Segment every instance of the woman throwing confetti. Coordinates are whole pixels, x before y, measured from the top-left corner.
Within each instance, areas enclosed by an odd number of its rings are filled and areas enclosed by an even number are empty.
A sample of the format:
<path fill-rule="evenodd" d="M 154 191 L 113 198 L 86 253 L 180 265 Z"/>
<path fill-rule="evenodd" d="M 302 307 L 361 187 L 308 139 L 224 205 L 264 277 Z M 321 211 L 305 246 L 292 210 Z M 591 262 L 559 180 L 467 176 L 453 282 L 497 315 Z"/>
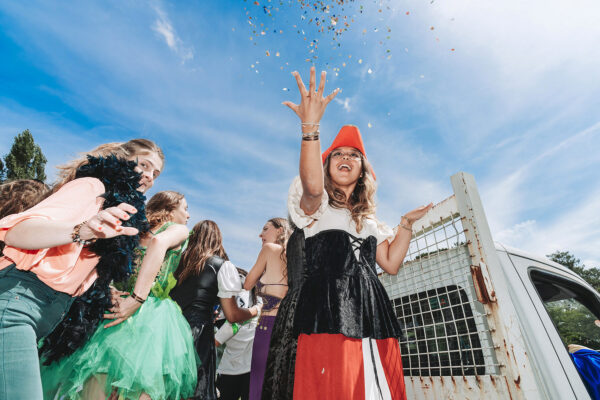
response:
<path fill-rule="evenodd" d="M 323 97 L 326 73 L 322 71 L 320 84 L 317 91 L 314 66 L 310 73 L 310 83 L 307 91 L 298 73 L 294 73 L 301 95 L 300 105 L 284 102 L 300 117 L 302 132 L 300 159 L 300 174 L 291 185 L 288 197 L 288 210 L 295 227 L 287 248 L 289 292 L 281 303 L 273 331 L 262 395 L 262 399 L 309 399 L 326 398 L 349 399 L 406 399 L 398 338 L 401 331 L 387 295 L 377 276 L 376 263 L 389 274 L 397 273 L 407 252 L 412 233 L 412 223 L 425 215 L 432 205 L 420 207 L 404 215 L 395 232 L 378 222 L 375 216 L 375 176 L 368 160 L 358 127 L 346 125 L 342 128 L 331 146 L 322 155 L 319 138 L 319 123 L 328 104 L 339 91 Z"/>

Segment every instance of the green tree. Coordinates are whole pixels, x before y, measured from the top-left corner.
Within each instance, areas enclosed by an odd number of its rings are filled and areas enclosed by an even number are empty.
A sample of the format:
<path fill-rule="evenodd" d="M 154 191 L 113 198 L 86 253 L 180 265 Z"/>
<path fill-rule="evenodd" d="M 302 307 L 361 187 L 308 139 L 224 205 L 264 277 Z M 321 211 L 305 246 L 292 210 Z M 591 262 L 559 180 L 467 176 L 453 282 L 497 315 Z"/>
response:
<path fill-rule="evenodd" d="M 556 262 L 565 266 L 579 275 L 595 289 L 600 292 L 600 269 L 595 267 L 586 267 L 581 261 L 568 251 L 556 251 L 548 256 L 547 257 Z"/>
<path fill-rule="evenodd" d="M 5 178 L 5 171 L 4 164 L 1 158 L 0 159 L 0 184 L 4 182 Z"/>
<path fill-rule="evenodd" d="M 34 179 L 42 181 L 46 180 L 45 167 L 47 160 L 44 156 L 40 147 L 33 141 L 35 140 L 28 129 L 15 136 L 13 144 L 8 154 L 4 157 L 5 171 L 5 180 L 10 181 L 20 179 Z"/>
<path fill-rule="evenodd" d="M 594 349 L 600 349 L 600 329 L 594 324 L 597 317 L 593 314 L 583 305 L 572 299 L 564 299 L 546 304 L 546 308 L 558 331 L 562 339 L 565 344 L 579 344 Z"/>

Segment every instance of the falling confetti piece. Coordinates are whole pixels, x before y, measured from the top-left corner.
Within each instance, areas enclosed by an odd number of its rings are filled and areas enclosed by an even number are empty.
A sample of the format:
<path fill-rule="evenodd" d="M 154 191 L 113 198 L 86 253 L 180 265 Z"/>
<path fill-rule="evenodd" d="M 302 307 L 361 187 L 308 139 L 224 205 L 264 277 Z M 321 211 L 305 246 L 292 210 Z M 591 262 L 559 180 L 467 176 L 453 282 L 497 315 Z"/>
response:
<path fill-rule="evenodd" d="M 422 73 L 420 76 L 421 79 L 425 78 L 425 77 Z"/>
<path fill-rule="evenodd" d="M 362 64 L 363 60 L 361 59 L 359 59 L 358 62 L 360 64 Z"/>
<path fill-rule="evenodd" d="M 278 34 L 283 34 L 283 29 L 276 25 L 284 20 L 279 21 L 279 12 L 285 8 L 299 6 L 294 20 L 285 20 L 289 25 L 293 26 L 292 31 L 285 34 L 299 34 L 297 40 L 305 43 L 304 55 L 305 61 L 314 64 L 319 59 L 326 63 L 326 70 L 333 70 L 337 77 L 340 67 L 349 67 L 351 63 L 343 63 L 346 54 L 349 58 L 353 58 L 344 51 L 345 44 L 344 33 L 352 30 L 364 11 L 366 13 L 368 7 L 355 0 L 336 0 L 329 2 L 322 0 L 299 0 L 295 1 L 271 0 L 246 0 L 248 7 L 244 7 L 245 14 L 244 18 L 250 26 L 251 35 L 250 39 L 255 46 L 262 44 L 264 54 L 268 57 L 272 56 L 270 50 L 266 50 L 261 40 L 267 40 L 271 38 L 267 33 Z M 385 45 L 373 58 L 390 59 L 392 43 L 386 41 L 392 41 L 390 26 L 381 26 L 361 27 L 364 46 L 369 46 L 371 34 L 380 32 L 388 32 L 377 39 L 381 46 Z M 394 12 L 393 8 L 383 4 L 383 0 L 373 0 L 376 6 L 379 13 L 390 10 Z M 334 50 L 333 54 L 323 54 L 323 48 Z M 280 57 L 280 52 L 273 52 L 274 57 Z M 384 21 L 383 15 L 380 15 L 379 21 Z M 356 1 L 356 6 L 350 6 Z M 356 14 L 358 8 L 361 14 Z M 411 13 L 405 10 L 407 16 Z M 272 42 L 268 47 L 274 46 Z M 364 60 L 360 59 L 359 64 Z M 369 68 L 371 74 L 373 70 Z"/>
<path fill-rule="evenodd" d="M 431 32 L 432 31 L 435 29 L 432 25 L 430 28 Z"/>
<path fill-rule="evenodd" d="M 367 70 L 368 74 L 372 74 L 372 72 L 373 72 L 371 68 L 370 68 Z"/>
<path fill-rule="evenodd" d="M 372 128 L 372 124 L 370 122 L 367 124 L 368 128 Z"/>
<path fill-rule="evenodd" d="M 454 47 L 453 49 L 452 47 L 451 51 L 455 51 Z"/>
<path fill-rule="evenodd" d="M 408 10 L 406 13 L 407 16 L 411 14 L 410 13 Z"/>
<path fill-rule="evenodd" d="M 284 88 L 281 90 L 286 91 L 290 91 L 290 89 L 288 88 Z"/>

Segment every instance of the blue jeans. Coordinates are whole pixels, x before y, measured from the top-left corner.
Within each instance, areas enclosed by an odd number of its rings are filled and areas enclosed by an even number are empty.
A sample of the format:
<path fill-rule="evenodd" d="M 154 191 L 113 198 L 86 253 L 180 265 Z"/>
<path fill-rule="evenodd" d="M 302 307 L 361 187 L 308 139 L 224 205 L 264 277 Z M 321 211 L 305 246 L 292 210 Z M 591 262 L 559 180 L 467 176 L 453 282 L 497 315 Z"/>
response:
<path fill-rule="evenodd" d="M 0 400 L 43 399 L 37 344 L 38 340 L 49 334 L 62 319 L 68 310 L 73 300 L 70 295 L 56 291 L 39 280 L 37 276 L 31 272 L 19 270 L 13 265 L 0 270 Z"/>

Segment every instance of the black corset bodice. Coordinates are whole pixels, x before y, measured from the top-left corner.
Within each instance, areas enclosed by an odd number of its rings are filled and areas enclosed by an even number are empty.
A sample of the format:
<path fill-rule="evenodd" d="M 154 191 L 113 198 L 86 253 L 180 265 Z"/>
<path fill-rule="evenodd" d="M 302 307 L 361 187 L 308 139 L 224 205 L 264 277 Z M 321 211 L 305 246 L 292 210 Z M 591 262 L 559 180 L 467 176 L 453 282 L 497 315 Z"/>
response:
<path fill-rule="evenodd" d="M 214 308 L 219 302 L 218 296 L 218 285 L 217 274 L 224 260 L 218 257 L 214 256 L 207 260 L 203 269 L 200 274 L 188 276 L 184 281 L 179 283 L 170 293 L 170 297 L 177 302 L 186 318 L 191 317 L 198 320 L 212 320 Z"/>
<path fill-rule="evenodd" d="M 288 248 L 288 276 L 290 292 L 297 292 L 297 306 L 294 319 L 294 334 L 329 333 L 340 333 L 348 337 L 381 339 L 401 336 L 401 331 L 387 294 L 378 279 L 376 269 L 376 255 L 377 241 L 373 235 L 363 239 L 357 238 L 342 230 L 327 230 L 305 239 L 302 230 L 296 230 Z"/>

